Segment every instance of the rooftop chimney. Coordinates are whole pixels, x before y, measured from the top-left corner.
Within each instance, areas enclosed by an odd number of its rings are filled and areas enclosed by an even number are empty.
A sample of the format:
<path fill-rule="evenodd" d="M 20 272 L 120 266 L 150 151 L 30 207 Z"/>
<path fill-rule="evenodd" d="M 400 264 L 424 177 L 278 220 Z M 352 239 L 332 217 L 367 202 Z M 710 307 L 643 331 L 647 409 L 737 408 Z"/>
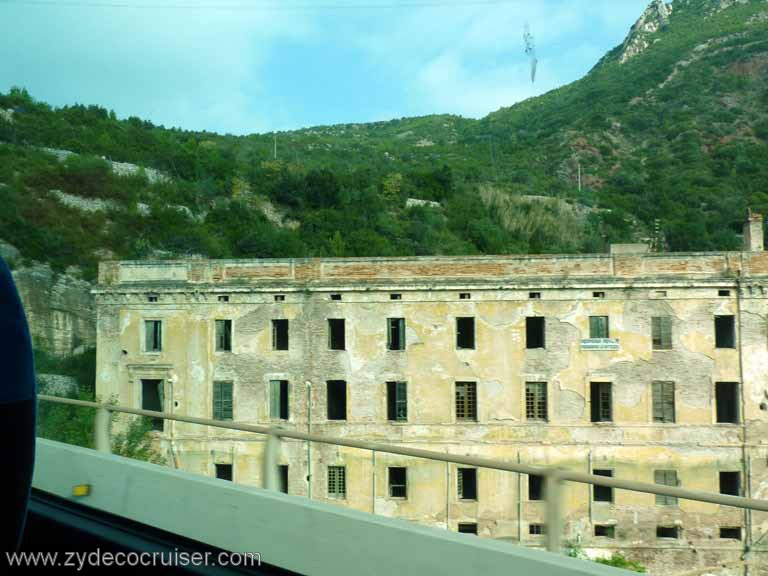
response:
<path fill-rule="evenodd" d="M 748 208 L 747 219 L 744 225 L 744 250 L 750 252 L 760 252 L 764 250 L 764 241 L 763 218 L 761 214 L 754 213 Z"/>

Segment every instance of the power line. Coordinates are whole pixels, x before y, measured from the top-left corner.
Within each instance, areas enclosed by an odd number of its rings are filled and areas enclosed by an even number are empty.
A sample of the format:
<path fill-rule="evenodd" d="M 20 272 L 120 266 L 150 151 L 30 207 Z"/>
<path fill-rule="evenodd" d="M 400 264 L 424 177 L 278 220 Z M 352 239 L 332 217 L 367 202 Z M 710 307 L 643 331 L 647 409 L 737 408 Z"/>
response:
<path fill-rule="evenodd" d="M 221 4 L 205 3 L 182 3 L 177 0 L 166 4 L 157 2 L 151 3 L 134 3 L 112 0 L 101 2 L 94 0 L 78 0 L 68 1 L 46 0 L 0 0 L 0 5 L 7 4 L 38 6 L 137 9 L 209 10 L 248 11 L 314 11 L 346 9 L 351 10 L 425 8 L 425 7 L 440 8 L 476 7 L 511 4 L 517 0 L 406 0 L 402 2 L 367 2 L 359 4 L 331 2 L 323 2 L 313 3 L 301 2 L 293 3 L 269 1 L 265 2 Z"/>

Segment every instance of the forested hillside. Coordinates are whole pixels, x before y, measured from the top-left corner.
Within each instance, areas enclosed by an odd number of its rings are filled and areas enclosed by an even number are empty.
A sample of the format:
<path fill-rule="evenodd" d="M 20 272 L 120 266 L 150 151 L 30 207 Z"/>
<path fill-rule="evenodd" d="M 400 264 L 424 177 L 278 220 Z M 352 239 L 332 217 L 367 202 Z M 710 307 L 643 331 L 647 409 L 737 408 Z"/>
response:
<path fill-rule="evenodd" d="M 118 119 L 114 112 L 89 104 L 55 109 L 18 88 L 0 96 L 0 238 L 20 249 L 20 258 L 48 262 L 59 272 L 77 265 L 85 278 L 93 279 L 100 258 L 161 258 L 194 253 L 212 257 L 354 256 L 603 251 L 609 242 L 650 239 L 666 250 L 723 250 L 737 248 L 746 207 L 768 213 L 768 3 L 764 0 L 677 0 L 670 5 L 655 0 L 623 44 L 606 55 L 584 79 L 477 120 L 445 115 L 237 137 L 165 128 L 137 118 Z M 110 162 L 127 162 L 159 170 L 166 177 L 124 169 Z M 42 148 L 66 150 L 76 154 L 53 153 Z"/>

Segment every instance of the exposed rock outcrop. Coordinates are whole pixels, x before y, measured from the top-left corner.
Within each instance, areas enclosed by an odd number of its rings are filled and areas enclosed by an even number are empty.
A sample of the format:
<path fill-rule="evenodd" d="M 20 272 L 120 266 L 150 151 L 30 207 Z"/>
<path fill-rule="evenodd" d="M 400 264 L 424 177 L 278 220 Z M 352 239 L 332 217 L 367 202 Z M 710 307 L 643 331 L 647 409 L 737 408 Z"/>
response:
<path fill-rule="evenodd" d="M 23 303 L 35 345 L 57 356 L 67 356 L 95 345 L 95 308 L 90 292 L 91 284 L 73 277 L 54 273 L 48 265 L 36 264 L 34 266 L 15 270 L 12 273 Z"/>
<path fill-rule="evenodd" d="M 146 176 L 149 183 L 165 182 L 170 181 L 170 177 L 156 169 L 143 167 L 129 163 L 112 161 L 102 157 L 110 166 L 113 173 L 119 176 L 132 176 L 137 175 L 143 171 Z M 67 150 L 42 147 L 39 149 L 56 157 L 59 161 L 63 162 L 69 157 L 77 154 Z"/>
<path fill-rule="evenodd" d="M 667 23 L 673 9 L 672 5 L 667 3 L 663 0 L 653 0 L 637 22 L 633 26 L 623 45 L 619 61 L 623 63 L 640 54 L 651 45 L 650 36 L 655 33 L 663 26 Z"/>

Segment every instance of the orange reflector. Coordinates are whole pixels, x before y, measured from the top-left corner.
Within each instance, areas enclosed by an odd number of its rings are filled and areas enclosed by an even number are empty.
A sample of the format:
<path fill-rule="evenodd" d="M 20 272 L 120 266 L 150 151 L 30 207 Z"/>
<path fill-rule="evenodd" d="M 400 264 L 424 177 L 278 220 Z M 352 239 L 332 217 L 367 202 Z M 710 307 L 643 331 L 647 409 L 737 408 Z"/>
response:
<path fill-rule="evenodd" d="M 90 495 L 91 486 L 88 484 L 83 484 L 81 485 L 77 485 L 73 487 L 72 491 L 72 495 L 76 497 L 82 497 Z"/>

